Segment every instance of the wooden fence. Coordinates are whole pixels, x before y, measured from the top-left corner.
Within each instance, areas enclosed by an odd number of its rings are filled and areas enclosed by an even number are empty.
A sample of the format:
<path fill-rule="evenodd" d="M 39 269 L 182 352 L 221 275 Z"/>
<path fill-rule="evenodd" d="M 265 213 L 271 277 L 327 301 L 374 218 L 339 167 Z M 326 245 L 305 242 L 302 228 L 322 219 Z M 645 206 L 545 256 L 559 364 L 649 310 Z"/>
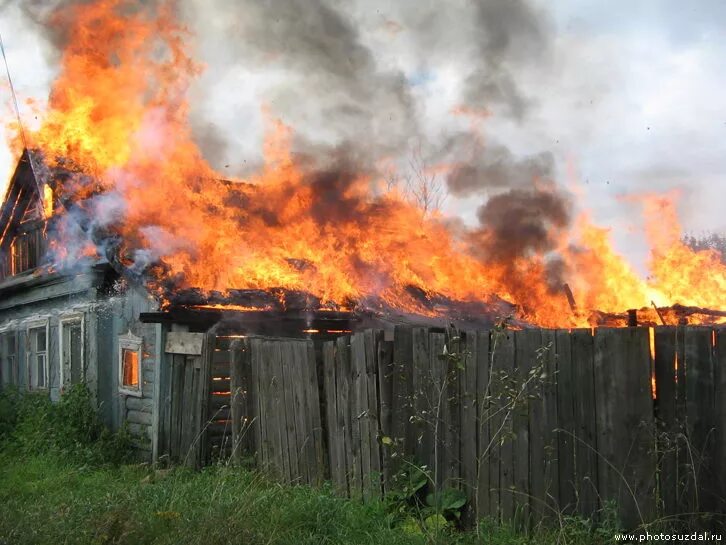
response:
<path fill-rule="evenodd" d="M 395 487 L 395 477 L 412 466 L 423 467 L 436 487 L 463 489 L 472 516 L 531 522 L 571 513 L 595 517 L 608 502 L 614 502 L 625 527 L 634 527 L 657 518 L 697 513 L 723 513 L 726 481 L 726 375 L 726 330 L 692 327 L 498 331 L 448 331 L 398 326 L 389 340 L 382 331 L 368 330 L 324 343 L 321 361 L 316 361 L 312 341 L 248 337 L 231 343 L 227 363 L 215 364 L 229 381 L 229 417 L 224 424 L 233 438 L 228 451 L 235 458 L 254 453 L 259 464 L 287 481 L 313 483 L 329 478 L 339 493 L 365 499 L 380 496 Z"/>

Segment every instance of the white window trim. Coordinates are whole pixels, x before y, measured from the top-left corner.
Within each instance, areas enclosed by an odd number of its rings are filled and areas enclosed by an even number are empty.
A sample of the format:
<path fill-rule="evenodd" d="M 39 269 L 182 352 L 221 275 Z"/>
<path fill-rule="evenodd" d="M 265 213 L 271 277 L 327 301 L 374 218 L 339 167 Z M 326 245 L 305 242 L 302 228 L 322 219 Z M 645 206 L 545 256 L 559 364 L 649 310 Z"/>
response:
<path fill-rule="evenodd" d="M 45 318 L 26 322 L 26 361 L 27 389 L 30 391 L 49 391 L 51 388 L 49 372 L 50 365 L 49 364 L 50 343 L 49 330 L 49 319 Z M 31 369 L 31 357 L 33 354 L 31 347 L 32 339 L 30 333 L 31 329 L 37 329 L 45 327 L 46 344 L 44 369 L 45 383 L 45 387 L 33 387 L 30 373 Z"/>
<path fill-rule="evenodd" d="M 119 392 L 125 395 L 137 397 L 142 397 L 143 374 L 142 355 L 141 351 L 143 339 L 134 335 L 129 331 L 127 334 L 118 336 L 118 376 Z M 126 387 L 123 383 L 123 353 L 124 349 L 129 350 L 134 350 L 137 352 L 139 365 L 139 384 L 137 389 Z"/>
<path fill-rule="evenodd" d="M 59 321 L 59 335 L 58 339 L 59 345 L 59 366 L 60 388 L 63 389 L 65 385 L 64 364 L 64 351 L 63 334 L 64 326 L 70 324 L 75 324 L 80 323 L 81 327 L 81 369 L 83 383 L 86 379 L 85 356 L 85 314 L 81 312 L 61 315 Z"/>

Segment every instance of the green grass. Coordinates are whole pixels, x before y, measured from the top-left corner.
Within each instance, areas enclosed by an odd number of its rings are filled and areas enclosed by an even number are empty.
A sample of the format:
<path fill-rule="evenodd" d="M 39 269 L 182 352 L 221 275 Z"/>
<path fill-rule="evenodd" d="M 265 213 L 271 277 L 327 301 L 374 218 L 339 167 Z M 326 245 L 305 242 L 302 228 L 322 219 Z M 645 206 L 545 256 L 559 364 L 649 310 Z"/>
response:
<path fill-rule="evenodd" d="M 571 545 L 607 543 L 613 532 L 593 529 L 586 521 L 569 519 L 557 530 L 537 531 L 529 538 L 504 526 L 483 522 L 476 531 L 448 528 L 433 535 L 424 534 L 414 511 L 394 500 L 363 503 L 336 497 L 329 488 L 316 489 L 305 486 L 282 486 L 253 471 L 221 465 L 195 472 L 181 468 L 158 472 L 149 466 L 124 464 L 128 442 L 123 434 L 111 434 L 102 428 L 91 406 L 88 392 L 79 388 L 54 405 L 39 397 L 8 392 L 0 393 L 0 544 L 149 544 L 338 545 L 368 544 L 377 545 L 521 545 L 527 543 Z"/>
<path fill-rule="evenodd" d="M 454 530 L 438 536 L 424 536 L 411 533 L 392 516 L 390 507 L 383 502 L 364 504 L 335 497 L 328 489 L 314 489 L 303 486 L 282 486 L 268 481 L 258 474 L 237 468 L 213 467 L 197 473 L 186 470 L 156 472 L 145 466 L 90 467 L 77 465 L 48 454 L 28 457 L 6 452 L 0 455 L 0 544 L 201 544 L 208 545 L 237 543 L 246 545 L 267 544 L 366 544 L 385 545 L 434 543 L 467 545 L 471 544 L 516 545 L 530 542 L 525 537 L 506 528 L 489 524 L 482 525 L 480 535 Z M 572 522 L 559 531 L 539 532 L 532 537 L 531 543 L 605 543 L 581 523 Z"/>

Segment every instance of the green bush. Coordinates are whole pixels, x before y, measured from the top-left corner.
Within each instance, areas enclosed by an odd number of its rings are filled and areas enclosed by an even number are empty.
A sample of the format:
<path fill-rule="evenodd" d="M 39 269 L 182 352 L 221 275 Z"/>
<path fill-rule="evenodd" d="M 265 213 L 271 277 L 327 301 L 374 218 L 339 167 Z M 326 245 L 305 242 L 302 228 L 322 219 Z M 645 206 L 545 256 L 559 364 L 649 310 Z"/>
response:
<path fill-rule="evenodd" d="M 58 403 L 52 403 L 46 394 L 36 393 L 27 393 L 23 394 L 4 392 L 0 396 L 0 434 L 4 434 L 9 441 L 4 441 L 9 448 L 18 450 L 22 455 L 55 454 L 63 457 L 68 461 L 86 464 L 121 463 L 127 460 L 130 454 L 130 438 L 124 427 L 119 433 L 111 433 L 102 423 L 94 406 L 91 393 L 85 385 L 80 384 L 73 386 L 63 394 Z"/>
<path fill-rule="evenodd" d="M 0 442 L 4 442 L 9 439 L 17 424 L 18 413 L 20 401 L 20 393 L 15 387 L 7 387 L 0 391 Z"/>

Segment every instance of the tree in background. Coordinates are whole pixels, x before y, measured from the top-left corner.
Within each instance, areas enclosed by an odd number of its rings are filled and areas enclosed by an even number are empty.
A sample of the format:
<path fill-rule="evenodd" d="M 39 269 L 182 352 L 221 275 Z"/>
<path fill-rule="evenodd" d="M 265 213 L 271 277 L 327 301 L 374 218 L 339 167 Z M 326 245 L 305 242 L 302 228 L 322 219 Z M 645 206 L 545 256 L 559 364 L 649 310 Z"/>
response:
<path fill-rule="evenodd" d="M 707 249 L 713 249 L 719 251 L 721 255 L 721 261 L 726 265 L 726 236 L 716 233 L 712 233 L 699 236 L 687 235 L 683 238 L 684 243 L 692 249 L 697 251 Z"/>

